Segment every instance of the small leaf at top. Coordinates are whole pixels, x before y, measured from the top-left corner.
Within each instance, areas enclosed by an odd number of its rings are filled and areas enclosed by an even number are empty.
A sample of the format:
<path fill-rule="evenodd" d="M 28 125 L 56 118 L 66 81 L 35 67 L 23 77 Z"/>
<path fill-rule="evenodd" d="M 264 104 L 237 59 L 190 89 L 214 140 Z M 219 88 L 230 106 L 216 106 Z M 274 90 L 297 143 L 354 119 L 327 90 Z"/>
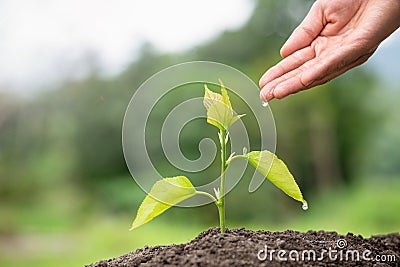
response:
<path fill-rule="evenodd" d="M 217 127 L 222 130 L 226 129 L 237 120 L 241 118 L 241 115 L 234 116 L 233 111 L 229 97 L 226 89 L 220 80 L 221 90 L 221 94 L 215 93 L 208 89 L 207 85 L 205 85 L 205 93 L 203 103 L 207 110 L 207 122 Z"/>
<path fill-rule="evenodd" d="M 203 103 L 207 110 L 208 109 L 209 109 L 211 105 L 216 104 L 214 103 L 222 102 L 222 96 L 219 94 L 212 91 L 208 89 L 207 85 L 204 85 L 205 89 L 205 95 L 203 101 Z"/>
<path fill-rule="evenodd" d="M 222 98 L 222 102 L 226 105 L 231 109 L 232 109 L 232 106 L 226 89 L 222 82 L 223 81 L 219 79 L 221 90 Z"/>
<path fill-rule="evenodd" d="M 252 151 L 245 155 L 244 156 L 254 167 L 268 179 L 285 193 L 291 197 L 296 200 L 304 203 L 305 201 L 299 188 L 293 176 L 288 169 L 284 162 L 278 158 L 275 154 L 269 151 L 266 150 L 262 151 Z"/>
<path fill-rule="evenodd" d="M 196 191 L 189 179 L 184 176 L 176 176 L 178 177 L 166 178 L 156 182 L 151 189 L 149 193 L 145 198 L 138 209 L 136 217 L 130 229 L 130 231 L 148 222 L 168 209 L 182 201 L 195 195 Z"/>

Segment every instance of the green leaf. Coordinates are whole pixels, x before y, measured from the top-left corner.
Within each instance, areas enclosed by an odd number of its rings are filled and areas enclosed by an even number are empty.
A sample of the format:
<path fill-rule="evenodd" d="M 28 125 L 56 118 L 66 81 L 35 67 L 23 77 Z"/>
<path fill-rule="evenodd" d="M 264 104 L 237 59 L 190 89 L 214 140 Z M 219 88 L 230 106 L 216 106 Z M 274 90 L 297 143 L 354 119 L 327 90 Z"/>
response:
<path fill-rule="evenodd" d="M 207 85 L 205 85 L 205 93 L 203 103 L 207 110 L 207 122 L 217 127 L 222 130 L 226 129 L 236 121 L 242 117 L 243 115 L 234 116 L 232 106 L 226 89 L 220 79 L 221 94 L 216 93 L 208 89 Z"/>
<path fill-rule="evenodd" d="M 266 150 L 262 151 L 252 151 L 243 156 L 249 161 L 249 163 L 253 166 L 268 179 L 285 193 L 291 197 L 296 200 L 304 203 L 305 201 L 299 188 L 293 176 L 283 161 L 278 158 L 275 154 L 269 151 Z"/>
<path fill-rule="evenodd" d="M 239 119 L 246 115 L 247 114 L 241 114 L 239 115 L 238 115 L 232 118 L 230 122 L 230 126 L 231 125 Z"/>
<path fill-rule="evenodd" d="M 208 109 L 214 104 L 220 102 L 222 102 L 222 96 L 219 94 L 212 91 L 208 89 L 207 85 L 204 85 L 205 89 L 205 95 L 203 100 L 204 106 Z"/>
<path fill-rule="evenodd" d="M 208 110 L 207 111 L 207 122 L 219 128 L 220 129 L 226 129 L 230 126 L 233 119 L 232 111 L 228 106 L 221 102 L 217 102 L 217 103 L 212 104 Z"/>
<path fill-rule="evenodd" d="M 168 178 L 158 181 L 154 184 L 149 193 L 145 198 L 138 209 L 136 217 L 130 229 L 130 231 L 148 222 L 168 209 L 182 201 L 195 195 L 196 191 L 189 179 L 184 176 L 175 176 L 177 177 Z"/>
<path fill-rule="evenodd" d="M 221 89 L 222 97 L 222 102 L 226 105 L 231 109 L 232 109 L 232 106 L 226 89 L 222 82 L 222 80 L 219 80 Z"/>

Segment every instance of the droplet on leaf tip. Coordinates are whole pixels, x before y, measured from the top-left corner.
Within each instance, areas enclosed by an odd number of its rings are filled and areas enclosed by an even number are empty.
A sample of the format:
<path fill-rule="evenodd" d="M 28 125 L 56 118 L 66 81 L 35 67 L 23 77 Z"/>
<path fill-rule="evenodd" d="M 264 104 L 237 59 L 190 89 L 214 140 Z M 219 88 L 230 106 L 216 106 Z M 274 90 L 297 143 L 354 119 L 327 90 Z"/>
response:
<path fill-rule="evenodd" d="M 268 102 L 264 101 L 262 101 L 262 105 L 263 107 L 267 107 L 268 106 Z"/>
<path fill-rule="evenodd" d="M 308 204 L 305 200 L 302 205 L 302 209 L 305 210 L 309 209 L 308 208 Z"/>

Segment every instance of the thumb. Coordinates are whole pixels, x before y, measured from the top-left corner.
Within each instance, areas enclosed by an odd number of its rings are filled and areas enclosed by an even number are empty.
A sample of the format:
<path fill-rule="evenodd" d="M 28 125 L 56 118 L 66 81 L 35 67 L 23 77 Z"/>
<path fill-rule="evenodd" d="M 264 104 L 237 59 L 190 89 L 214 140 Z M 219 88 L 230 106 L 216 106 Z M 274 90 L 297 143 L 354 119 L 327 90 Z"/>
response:
<path fill-rule="evenodd" d="M 294 52 L 310 45 L 315 38 L 319 35 L 322 30 L 324 26 L 323 17 L 323 10 L 321 5 L 319 1 L 316 1 L 313 5 L 307 15 L 298 27 L 294 31 L 282 47 L 280 51 L 281 56 L 284 58 L 294 53 Z"/>

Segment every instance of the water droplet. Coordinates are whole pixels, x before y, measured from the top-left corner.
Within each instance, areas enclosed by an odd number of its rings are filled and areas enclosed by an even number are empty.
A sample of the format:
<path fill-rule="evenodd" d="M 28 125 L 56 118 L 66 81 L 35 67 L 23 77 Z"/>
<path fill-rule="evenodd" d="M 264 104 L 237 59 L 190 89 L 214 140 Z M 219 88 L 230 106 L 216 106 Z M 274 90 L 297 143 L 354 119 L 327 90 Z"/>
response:
<path fill-rule="evenodd" d="M 262 105 L 263 107 L 267 107 L 268 106 L 268 102 L 264 101 L 262 101 Z"/>
<path fill-rule="evenodd" d="M 305 210 L 309 209 L 308 208 L 308 204 L 305 200 L 302 205 L 302 209 Z"/>

